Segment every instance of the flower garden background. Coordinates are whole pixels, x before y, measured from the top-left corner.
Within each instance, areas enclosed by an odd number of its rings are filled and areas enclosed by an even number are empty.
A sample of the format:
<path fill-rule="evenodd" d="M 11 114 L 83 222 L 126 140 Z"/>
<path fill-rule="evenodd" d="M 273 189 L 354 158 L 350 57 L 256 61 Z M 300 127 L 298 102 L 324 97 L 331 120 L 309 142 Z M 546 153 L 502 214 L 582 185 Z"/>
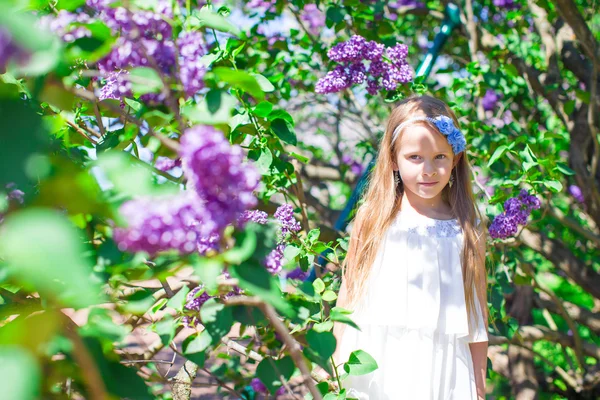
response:
<path fill-rule="evenodd" d="M 286 398 L 345 399 L 344 376 L 369 373 L 377 362 L 360 349 L 333 371 L 333 321 L 354 325 L 351 313 L 335 305 L 349 231 L 337 224 L 377 149 L 377 143 L 394 102 L 413 93 L 428 93 L 448 102 L 459 117 L 474 170 L 478 201 L 489 225 L 488 298 L 492 315 L 487 383 L 489 399 L 595 399 L 600 397 L 600 75 L 600 16 L 597 3 L 578 0 L 509 0 L 445 2 L 324 1 L 68 0 L 7 0 L 0 3 L 0 387 L 6 399 L 95 399 Z M 448 39 L 433 51 L 439 33 Z"/>

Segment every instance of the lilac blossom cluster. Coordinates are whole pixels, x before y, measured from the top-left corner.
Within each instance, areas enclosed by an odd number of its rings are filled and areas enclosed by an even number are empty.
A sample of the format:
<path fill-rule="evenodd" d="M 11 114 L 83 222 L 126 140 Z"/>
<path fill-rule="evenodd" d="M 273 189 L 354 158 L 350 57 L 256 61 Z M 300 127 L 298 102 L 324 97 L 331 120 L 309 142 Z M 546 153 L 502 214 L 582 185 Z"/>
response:
<path fill-rule="evenodd" d="M 520 8 L 520 4 L 516 2 L 514 1 L 516 0 L 493 0 L 493 5 L 499 8 L 503 8 L 509 10 L 519 9 Z"/>
<path fill-rule="evenodd" d="M 218 250 L 221 231 L 246 210 L 256 205 L 256 199 L 253 192 L 258 186 L 260 176 L 254 166 L 244 162 L 241 148 L 237 145 L 232 146 L 222 134 L 210 126 L 195 126 L 187 130 L 182 137 L 180 155 L 184 173 L 191 188 L 179 194 L 157 199 L 148 197 L 131 200 L 122 205 L 120 211 L 127 224 L 127 228 L 115 228 L 114 237 L 121 250 L 133 252 L 144 251 L 152 255 L 162 251 L 173 249 L 185 254 L 196 252 L 203 254 L 210 250 Z"/>
<path fill-rule="evenodd" d="M 157 198 L 144 197 L 125 202 L 120 208 L 120 213 L 127 223 L 127 228 L 115 228 L 114 233 L 114 239 L 121 251 L 135 252 L 144 251 L 152 255 L 162 251 L 173 249 L 185 255 L 196 251 L 200 238 L 207 236 L 212 232 L 203 230 L 208 217 L 203 211 L 202 203 L 195 192 L 187 191 L 181 194 Z"/>
<path fill-rule="evenodd" d="M 246 7 L 251 10 L 254 11 L 258 10 L 262 10 L 266 12 L 274 12 L 275 10 L 276 0 L 251 0 L 247 2 L 246 3 Z"/>
<path fill-rule="evenodd" d="M 187 130 L 181 140 L 181 148 L 182 168 L 191 188 L 197 192 L 199 196 L 206 201 L 205 210 L 210 216 L 215 225 L 213 231 L 220 231 L 223 227 L 236 219 L 242 212 L 255 206 L 257 202 L 253 192 L 258 186 L 261 176 L 257 169 L 243 162 L 244 155 L 241 147 L 237 145 L 232 146 L 222 133 L 209 126 L 196 126 Z"/>
<path fill-rule="evenodd" d="M 91 22 L 91 17 L 85 13 L 71 13 L 65 10 L 59 10 L 56 15 L 48 15 L 42 16 L 39 20 L 40 27 L 47 29 L 55 33 L 62 38 L 63 41 L 68 42 L 73 42 L 78 39 L 91 36 L 91 31 L 84 26 L 72 24 L 85 24 Z"/>
<path fill-rule="evenodd" d="M 328 51 L 328 57 L 339 64 L 318 81 L 315 87 L 315 91 L 322 94 L 339 92 L 352 86 L 366 82 L 366 89 L 369 94 L 373 95 L 382 89 L 393 90 L 397 88 L 399 84 L 412 81 L 413 73 L 406 60 L 408 52 L 408 47 L 402 43 L 392 47 L 387 47 L 374 41 L 369 41 L 358 35 L 354 35 L 348 41 L 337 44 Z"/>
<path fill-rule="evenodd" d="M 264 260 L 263 263 L 268 271 L 273 274 L 276 274 L 280 272 L 282 268 L 284 260 L 284 251 L 286 247 L 285 241 L 288 233 L 301 231 L 300 223 L 295 218 L 293 214 L 293 207 L 288 204 L 284 204 L 279 206 L 274 215 L 280 225 L 280 230 L 279 235 L 280 239 L 277 245 L 267 256 Z"/>
<path fill-rule="evenodd" d="M 238 226 L 242 227 L 248 222 L 253 222 L 265 225 L 267 222 L 268 215 L 266 212 L 259 210 L 245 210 L 239 217 L 237 221 Z"/>
<path fill-rule="evenodd" d="M 13 202 L 19 204 L 24 204 L 24 192 L 16 188 L 16 185 L 13 183 L 8 183 L 5 187 L 8 191 L 5 198 L 7 203 Z M 5 210 L 0 209 L 0 225 L 4 219 L 4 215 L 3 211 Z"/>
<path fill-rule="evenodd" d="M 363 165 L 359 162 L 355 160 L 348 154 L 344 154 L 341 160 L 343 164 L 348 165 L 352 173 L 356 175 L 361 175 L 364 169 Z"/>
<path fill-rule="evenodd" d="M 325 14 L 321 12 L 318 8 L 316 4 L 306 4 L 303 9 L 303 14 L 302 12 L 301 19 L 306 22 L 308 31 L 313 35 L 319 36 L 319 32 L 325 25 Z"/>
<path fill-rule="evenodd" d="M 295 219 L 293 212 L 293 207 L 289 204 L 284 204 L 279 206 L 274 215 L 276 219 L 280 222 L 281 230 L 280 230 L 282 238 L 286 236 L 288 233 L 301 231 L 300 223 Z"/>
<path fill-rule="evenodd" d="M 213 297 L 208 294 L 204 289 L 204 285 L 200 284 L 200 285 L 191 290 L 187 295 L 186 300 L 185 309 L 192 311 L 199 312 L 203 304 L 207 301 Z M 188 327 L 192 327 L 198 324 L 198 318 L 195 316 L 191 317 L 185 316 L 181 319 L 183 324 Z M 199 293 L 202 289 L 202 294 L 197 294 Z"/>
<path fill-rule="evenodd" d="M 181 160 L 180 158 L 174 159 L 176 160 L 166 157 L 158 157 L 155 163 L 155 168 L 156 168 L 164 172 L 168 171 L 176 167 L 180 167 L 181 165 Z"/>
<path fill-rule="evenodd" d="M 265 385 L 261 382 L 259 378 L 253 378 L 250 384 L 251 388 L 257 393 L 266 394 L 269 392 L 268 391 Z M 285 387 L 283 386 L 276 391 L 275 396 L 277 396 L 285 394 Z"/>
<path fill-rule="evenodd" d="M 14 62 L 18 64 L 24 64 L 30 59 L 30 53 L 23 48 L 18 44 L 14 40 L 11 33 L 4 27 L 0 26 L 0 74 L 4 74 L 9 63 L 10 62 Z"/>
<path fill-rule="evenodd" d="M 504 204 L 504 213 L 497 215 L 489 228 L 489 233 L 492 238 L 506 238 L 513 236 L 517 233 L 518 225 L 526 225 L 528 217 L 534 209 L 539 209 L 541 204 L 538 198 L 532 195 L 529 195 L 527 191 L 523 189 L 518 196 L 508 199 Z"/>
<path fill-rule="evenodd" d="M 500 95 L 498 94 L 493 90 L 492 89 L 488 89 L 482 99 L 482 105 L 484 109 L 484 110 L 489 111 L 494 110 L 497 104 L 500 99 Z"/>
<path fill-rule="evenodd" d="M 92 35 L 90 31 L 84 26 L 77 25 L 93 22 L 99 20 L 109 27 L 117 39 L 110 53 L 97 62 L 97 67 L 104 77 L 104 85 L 99 94 L 99 99 L 120 99 L 125 96 L 131 96 L 132 92 L 128 77 L 124 70 L 137 67 L 151 67 L 168 77 L 175 77 L 182 85 L 186 97 L 191 97 L 204 87 L 203 79 L 207 69 L 200 58 L 206 54 L 206 47 L 202 34 L 198 32 L 182 32 L 177 40 L 173 40 L 173 29 L 168 21 L 173 19 L 173 10 L 170 0 L 157 0 L 154 10 L 138 9 L 127 9 L 114 0 L 87 0 L 88 9 L 94 12 L 93 17 L 84 12 L 72 13 L 62 10 L 55 16 L 46 16 L 41 19 L 41 24 L 61 36 L 64 41 L 71 42 L 79 38 Z M 141 96 L 142 100 L 155 103 L 164 101 L 164 94 L 148 93 Z M 177 61 L 180 67 L 176 69 Z"/>
<path fill-rule="evenodd" d="M 568 192 L 576 201 L 580 203 L 584 203 L 585 202 L 585 198 L 582 191 L 580 187 L 576 185 L 571 185 L 567 188 Z"/>

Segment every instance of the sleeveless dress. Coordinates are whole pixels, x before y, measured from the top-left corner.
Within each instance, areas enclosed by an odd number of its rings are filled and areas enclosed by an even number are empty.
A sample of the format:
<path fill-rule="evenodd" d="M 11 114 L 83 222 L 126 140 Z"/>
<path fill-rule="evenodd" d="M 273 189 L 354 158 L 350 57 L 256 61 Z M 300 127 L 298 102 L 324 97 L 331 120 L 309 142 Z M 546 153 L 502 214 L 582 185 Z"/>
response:
<path fill-rule="evenodd" d="M 373 265 L 365 293 L 350 316 L 362 330 L 358 330 L 346 325 L 340 341 L 340 361 L 347 361 L 351 352 L 359 349 L 367 352 L 377 361 L 378 369 L 367 375 L 349 377 L 341 383 L 348 391 L 348 397 L 366 400 L 477 400 L 475 378 L 469 343 L 488 341 L 487 325 L 484 321 L 479 302 L 475 301 L 476 315 L 468 315 L 465 299 L 461 265 L 463 234 L 458 220 L 439 220 L 423 216 L 415 212 L 404 211 L 399 213 L 385 235 Z M 468 317 L 472 322 L 469 328 Z"/>

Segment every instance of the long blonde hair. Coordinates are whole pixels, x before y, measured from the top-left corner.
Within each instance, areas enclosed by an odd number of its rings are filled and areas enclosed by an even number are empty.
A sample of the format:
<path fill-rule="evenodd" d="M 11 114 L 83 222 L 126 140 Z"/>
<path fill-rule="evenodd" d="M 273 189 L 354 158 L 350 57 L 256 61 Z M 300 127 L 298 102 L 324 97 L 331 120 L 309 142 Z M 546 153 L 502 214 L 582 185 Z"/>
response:
<path fill-rule="evenodd" d="M 424 114 L 431 117 L 444 115 L 453 119 L 455 126 L 459 126 L 456 115 L 444 102 L 429 96 L 412 96 L 401 101 L 391 114 L 384 134 L 380 141 L 376 163 L 370 175 L 367 191 L 363 198 L 363 202 L 357 211 L 346 257 L 342 264 L 343 278 L 347 288 L 346 303 L 339 306 L 352 307 L 365 291 L 365 286 L 384 234 L 399 211 L 404 189 L 402 183 L 395 185 L 393 174 L 393 161 L 398 150 L 399 138 L 392 143 L 393 130 L 408 118 Z M 488 317 L 487 297 L 487 275 L 485 267 L 485 253 L 486 229 L 476 228 L 476 220 L 482 221 L 480 226 L 486 226 L 476 206 L 471 183 L 472 174 L 466 152 L 458 154 L 459 160 L 455 167 L 455 181 L 452 187 L 447 186 L 443 189 L 442 196 L 449 204 L 463 231 L 464 243 L 462 255 L 463 281 L 468 312 L 472 315 L 476 315 L 472 288 L 475 287 L 486 321 Z M 434 129 L 437 129 L 431 123 L 423 121 Z"/>

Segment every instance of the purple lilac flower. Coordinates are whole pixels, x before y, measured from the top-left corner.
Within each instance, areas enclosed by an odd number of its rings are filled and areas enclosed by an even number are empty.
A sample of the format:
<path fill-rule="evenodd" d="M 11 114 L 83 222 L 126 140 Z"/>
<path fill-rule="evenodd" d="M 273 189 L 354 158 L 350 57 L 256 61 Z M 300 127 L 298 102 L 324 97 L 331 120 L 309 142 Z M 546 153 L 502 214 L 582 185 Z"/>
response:
<path fill-rule="evenodd" d="M 253 378 L 250 384 L 250 385 L 254 391 L 258 393 L 266 394 L 269 392 L 268 391 L 265 385 L 261 382 L 259 378 Z M 276 392 L 275 395 L 277 396 L 285 394 L 285 387 L 281 386 Z"/>
<path fill-rule="evenodd" d="M 129 73 L 128 71 L 124 70 L 112 72 L 106 76 L 105 84 L 100 90 L 99 97 L 98 95 L 99 100 L 111 99 L 120 100 L 126 96 L 130 96 L 132 92 L 131 83 L 126 77 Z"/>
<path fill-rule="evenodd" d="M 187 191 L 176 195 L 166 196 L 161 198 L 147 197 L 127 201 L 121 206 L 119 211 L 127 222 L 127 228 L 114 228 L 114 239 L 121 251 L 136 252 L 143 251 L 153 255 L 159 252 L 174 249 L 186 255 L 197 250 L 197 243 L 200 238 L 209 236 L 213 233 L 210 229 L 216 225 L 214 222 L 210 221 L 201 201 L 195 192 Z"/>
<path fill-rule="evenodd" d="M 91 22 L 92 18 L 87 14 L 82 12 L 75 14 L 64 10 L 60 10 L 57 15 L 50 14 L 41 17 L 38 22 L 41 27 L 49 30 L 55 33 L 62 38 L 63 41 L 68 42 L 73 42 L 78 39 L 91 36 L 91 31 L 83 26 L 72 26 L 72 24 L 77 23 L 85 24 Z"/>
<path fill-rule="evenodd" d="M 286 275 L 286 279 L 290 279 L 303 280 L 307 277 L 308 273 L 302 270 L 302 268 L 298 267 L 293 270 L 289 271 Z"/>
<path fill-rule="evenodd" d="M 182 167 L 190 185 L 206 203 L 205 210 L 215 225 L 213 231 L 219 231 L 226 225 L 232 222 L 244 211 L 255 206 L 257 201 L 253 191 L 257 188 L 260 181 L 260 174 L 252 164 L 243 162 L 244 155 L 240 146 L 230 144 L 221 133 L 210 126 L 195 126 L 187 130 L 182 137 L 180 154 L 182 161 Z"/>
<path fill-rule="evenodd" d="M 494 7 L 495 6 L 499 8 L 504 8 L 508 10 L 511 10 L 520 8 L 520 4 L 515 2 L 514 0 L 493 0 Z"/>
<path fill-rule="evenodd" d="M 314 35 L 319 35 L 319 30 L 325 26 L 325 16 L 318 8 L 316 4 L 305 4 L 301 18 L 301 19 L 308 24 L 308 30 Z"/>
<path fill-rule="evenodd" d="M 489 111 L 493 110 L 496 106 L 500 98 L 500 97 L 494 90 L 490 89 L 488 89 L 482 99 L 482 105 L 484 109 L 484 110 Z"/>
<path fill-rule="evenodd" d="M 263 225 L 267 223 L 268 214 L 266 212 L 259 210 L 245 210 L 240 216 L 237 221 L 238 226 L 243 227 L 247 222 L 251 221 L 256 223 L 263 224 Z"/>
<path fill-rule="evenodd" d="M 296 232 L 302 229 L 301 228 L 300 224 L 295 218 L 293 214 L 293 207 L 289 204 L 284 204 L 279 206 L 274 215 L 277 220 L 281 223 L 281 235 L 285 237 L 289 232 Z"/>
<path fill-rule="evenodd" d="M 395 90 L 399 84 L 409 82 L 413 79 L 413 73 L 406 60 L 408 52 L 408 46 L 401 44 L 387 48 L 383 45 L 374 41 L 369 41 L 355 34 L 351 39 L 333 46 L 328 52 L 328 57 L 339 64 L 318 81 L 315 87 L 316 92 L 322 94 L 339 92 L 348 88 L 353 84 L 361 84 L 367 80 L 366 90 L 370 94 L 375 94 L 382 89 Z"/>
<path fill-rule="evenodd" d="M 517 233 L 518 225 L 525 225 L 529 216 L 534 209 L 539 209 L 541 205 L 539 200 L 536 196 L 530 195 L 524 189 L 520 191 L 519 196 L 508 199 L 504 204 L 504 212 L 496 216 L 489 229 L 490 236 L 493 238 L 506 238 L 514 235 Z"/>
<path fill-rule="evenodd" d="M 182 33 L 179 38 L 177 44 L 179 49 L 180 59 L 180 78 L 184 88 L 187 97 L 191 97 L 204 87 L 204 76 L 206 72 L 206 67 L 200 58 L 206 54 L 204 39 L 201 32 L 196 31 Z"/>
<path fill-rule="evenodd" d="M 5 185 L 5 188 L 9 190 L 9 191 L 7 196 L 8 200 L 13 200 L 20 204 L 23 204 L 24 200 L 24 192 L 16 188 L 16 183 L 12 182 Z"/>
<path fill-rule="evenodd" d="M 271 12 L 275 11 L 275 8 L 276 0 L 250 0 L 250 1 L 246 3 L 246 7 L 254 11 L 257 11 L 257 9 L 261 9 L 265 11 L 266 12 Z"/>
<path fill-rule="evenodd" d="M 186 303 L 184 307 L 188 310 L 199 312 L 200 309 L 204 303 L 213 297 L 209 295 L 204 291 L 199 295 L 197 295 L 200 290 L 204 290 L 204 285 L 200 284 L 200 285 L 191 290 L 187 295 L 186 299 Z M 191 317 L 185 316 L 182 319 L 182 323 L 188 327 L 193 327 L 197 325 L 199 321 L 196 316 Z"/>
<path fill-rule="evenodd" d="M 362 174 L 363 170 L 363 165 L 359 162 L 353 159 L 350 155 L 346 154 L 345 153 L 342 157 L 342 163 L 343 163 L 349 166 L 353 174 L 358 175 Z"/>
<path fill-rule="evenodd" d="M 582 191 L 580 187 L 576 185 L 570 185 L 568 188 L 568 192 L 576 201 L 580 203 L 584 203 L 585 199 Z"/>
<path fill-rule="evenodd" d="M 197 293 L 204 289 L 204 285 L 200 284 L 200 285 L 191 290 L 187 295 L 186 300 L 185 308 L 189 310 L 195 311 L 199 311 L 203 304 L 207 301 L 212 298 L 205 290 L 199 295 Z"/>
<path fill-rule="evenodd" d="M 182 159 L 178 158 L 174 160 L 170 158 L 166 157 L 158 157 L 155 163 L 155 167 L 160 170 L 165 172 L 177 167 L 181 166 L 181 160 Z"/>
<path fill-rule="evenodd" d="M 286 245 L 283 243 L 279 243 L 267 256 L 264 261 L 264 264 L 267 270 L 272 274 L 276 274 L 280 272 L 282 268 L 284 256 L 283 252 L 284 252 Z"/>
<path fill-rule="evenodd" d="M 390 2 L 388 3 L 388 7 L 395 9 L 403 7 L 410 7 L 421 8 L 425 6 L 424 3 L 412 0 L 396 0 L 398 1 Z"/>
<path fill-rule="evenodd" d="M 20 64 L 26 63 L 29 59 L 30 53 L 17 44 L 14 40 L 11 33 L 4 27 L 0 26 L 0 74 L 4 74 L 10 61 Z"/>
<path fill-rule="evenodd" d="M 211 250 L 219 251 L 219 247 L 220 235 L 216 231 L 207 236 L 199 238 L 197 245 L 197 250 L 199 254 L 204 255 Z"/>

